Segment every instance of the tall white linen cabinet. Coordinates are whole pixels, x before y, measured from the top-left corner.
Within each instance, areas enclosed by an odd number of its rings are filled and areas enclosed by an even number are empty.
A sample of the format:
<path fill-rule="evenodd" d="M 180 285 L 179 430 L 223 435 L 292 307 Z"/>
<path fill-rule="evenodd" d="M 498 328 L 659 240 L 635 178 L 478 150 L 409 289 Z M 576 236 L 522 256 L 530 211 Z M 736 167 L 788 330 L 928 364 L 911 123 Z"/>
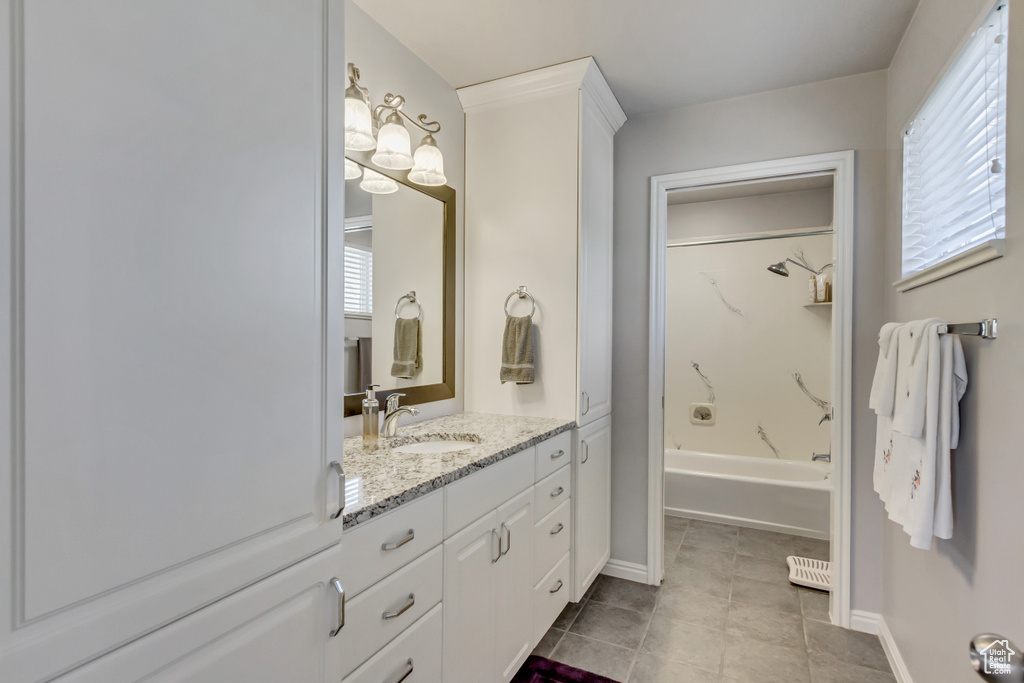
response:
<path fill-rule="evenodd" d="M 458 89 L 466 115 L 466 281 L 465 404 L 467 411 L 575 418 L 573 502 L 573 600 L 579 600 L 610 557 L 610 424 L 611 402 L 613 163 L 614 135 L 627 119 L 592 57 Z M 536 379 L 530 385 L 500 384 L 499 369 L 505 314 L 502 303 L 520 285 L 535 299 Z M 532 311 L 530 298 L 512 297 L 507 306 L 513 316 L 527 315 Z"/>

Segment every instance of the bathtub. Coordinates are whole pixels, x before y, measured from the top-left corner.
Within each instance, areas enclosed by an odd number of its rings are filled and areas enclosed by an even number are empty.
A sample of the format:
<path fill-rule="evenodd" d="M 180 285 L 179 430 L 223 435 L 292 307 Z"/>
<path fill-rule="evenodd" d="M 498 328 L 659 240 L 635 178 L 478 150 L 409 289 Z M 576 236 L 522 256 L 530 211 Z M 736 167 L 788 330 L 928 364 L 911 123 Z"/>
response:
<path fill-rule="evenodd" d="M 830 465 L 826 463 L 792 461 L 667 449 L 665 453 L 665 514 L 719 522 L 821 539 L 829 539 L 831 494 Z"/>

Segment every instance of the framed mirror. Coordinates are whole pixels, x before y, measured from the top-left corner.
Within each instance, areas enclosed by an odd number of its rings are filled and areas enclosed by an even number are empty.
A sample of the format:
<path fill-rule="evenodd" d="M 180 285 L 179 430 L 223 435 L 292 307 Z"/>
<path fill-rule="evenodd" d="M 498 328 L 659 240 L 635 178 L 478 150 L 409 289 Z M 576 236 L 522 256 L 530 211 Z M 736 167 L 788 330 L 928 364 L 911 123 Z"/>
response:
<path fill-rule="evenodd" d="M 346 152 L 345 247 L 345 416 L 359 414 L 367 385 L 378 384 L 377 396 L 382 405 L 388 395 L 397 392 L 405 394 L 402 405 L 414 405 L 455 397 L 455 190 L 449 186 L 427 187 L 408 182 L 405 172 L 384 170 L 370 163 L 368 153 Z"/>

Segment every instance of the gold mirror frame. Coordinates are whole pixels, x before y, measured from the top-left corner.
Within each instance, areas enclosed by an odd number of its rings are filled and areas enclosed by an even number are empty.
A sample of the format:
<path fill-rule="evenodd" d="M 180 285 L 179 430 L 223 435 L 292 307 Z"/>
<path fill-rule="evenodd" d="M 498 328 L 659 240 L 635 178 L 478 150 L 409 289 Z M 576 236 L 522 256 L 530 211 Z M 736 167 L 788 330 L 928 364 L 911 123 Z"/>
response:
<path fill-rule="evenodd" d="M 379 168 L 370 162 L 371 153 L 346 151 L 346 157 L 366 168 L 371 169 L 405 186 L 441 201 L 443 205 L 443 357 L 442 381 L 434 384 L 390 389 L 376 392 L 382 405 L 392 393 L 405 393 L 403 405 L 414 405 L 455 398 L 455 327 L 456 243 L 455 190 L 448 185 L 432 187 L 418 185 L 407 180 L 408 171 L 395 171 Z M 365 393 L 361 391 L 344 396 L 344 413 L 346 417 L 360 414 Z"/>

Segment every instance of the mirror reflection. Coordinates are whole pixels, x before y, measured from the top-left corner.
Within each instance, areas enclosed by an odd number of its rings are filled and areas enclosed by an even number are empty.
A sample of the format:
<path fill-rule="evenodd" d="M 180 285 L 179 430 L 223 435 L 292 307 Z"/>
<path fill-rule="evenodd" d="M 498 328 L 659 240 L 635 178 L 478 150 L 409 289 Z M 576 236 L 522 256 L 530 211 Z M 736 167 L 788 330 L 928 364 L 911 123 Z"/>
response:
<path fill-rule="evenodd" d="M 445 202 L 421 190 L 397 181 L 353 159 L 346 159 L 346 173 L 344 262 L 345 266 L 345 394 L 359 394 L 372 384 L 380 385 L 382 392 L 444 383 L 445 362 Z"/>

